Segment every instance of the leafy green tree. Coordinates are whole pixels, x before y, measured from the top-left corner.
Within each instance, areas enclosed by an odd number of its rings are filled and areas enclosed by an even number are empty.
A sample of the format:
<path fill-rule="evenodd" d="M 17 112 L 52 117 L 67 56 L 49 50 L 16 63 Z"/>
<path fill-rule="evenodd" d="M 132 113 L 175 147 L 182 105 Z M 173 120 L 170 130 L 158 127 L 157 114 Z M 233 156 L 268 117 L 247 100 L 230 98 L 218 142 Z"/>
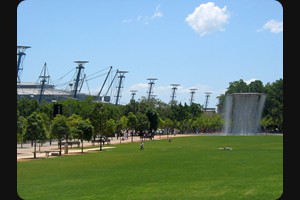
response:
<path fill-rule="evenodd" d="M 150 109 L 155 109 L 157 108 L 157 104 L 159 100 L 152 98 L 150 100 L 146 99 L 141 99 L 138 105 L 138 112 L 140 112 L 144 114 L 146 114 L 146 112 Z"/>
<path fill-rule="evenodd" d="M 128 128 L 127 126 L 128 120 L 126 116 L 122 116 L 120 119 L 119 121 L 118 119 L 116 126 L 116 130 L 120 138 L 120 142 L 121 144 L 121 139 L 122 131 L 126 130 Z"/>
<path fill-rule="evenodd" d="M 278 131 L 282 131 L 283 129 L 283 79 L 280 79 L 272 83 L 267 83 L 265 87 L 266 95 L 266 100 L 263 114 L 263 118 L 267 118 L 264 121 L 266 127 L 277 130 Z M 268 122 L 268 124 L 265 123 Z"/>
<path fill-rule="evenodd" d="M 159 116 L 157 112 L 153 109 L 149 109 L 146 111 L 146 115 L 148 118 L 148 120 L 150 124 L 149 127 L 151 134 L 157 130 L 159 122 Z"/>
<path fill-rule="evenodd" d="M 191 113 L 189 113 L 189 111 L 188 107 L 186 103 L 183 106 L 180 102 L 178 105 L 173 105 L 172 108 L 172 113 L 171 120 L 175 122 L 176 126 L 179 128 L 180 132 L 180 133 L 184 133 L 188 128 L 189 120 L 187 120 L 191 117 Z"/>
<path fill-rule="evenodd" d="M 212 133 L 220 131 L 222 129 L 223 125 L 224 124 L 223 119 L 220 114 L 215 113 L 211 113 L 213 114 L 204 114 L 200 117 L 202 121 L 202 131 L 205 133 Z"/>
<path fill-rule="evenodd" d="M 26 135 L 27 123 L 27 119 L 25 117 L 21 116 L 18 114 L 17 115 L 17 142 L 20 142 L 21 144 L 21 148 L 23 147 L 23 143 Z M 16 112 L 18 113 L 20 112 Z"/>
<path fill-rule="evenodd" d="M 131 134 L 131 142 L 133 142 L 133 131 L 135 131 L 137 127 L 138 120 L 136 116 L 133 112 L 129 112 L 128 115 L 127 120 L 128 118 L 127 125 L 130 130 L 131 128 L 132 133 Z"/>
<path fill-rule="evenodd" d="M 82 122 L 83 121 L 82 117 L 77 114 L 72 114 L 71 116 L 67 117 L 67 122 L 70 128 L 70 133 L 68 139 L 72 139 L 76 138 L 77 134 L 77 128 L 78 124 Z M 77 139 L 79 139 L 78 137 Z"/>
<path fill-rule="evenodd" d="M 61 148 L 61 143 L 63 139 L 66 139 L 66 143 L 67 141 L 68 136 L 70 133 L 70 127 L 68 123 L 67 117 L 63 115 L 59 114 L 57 114 L 53 120 L 52 123 L 52 127 L 51 131 L 53 136 L 59 140 L 60 155 L 61 155 L 61 151 L 62 147 Z"/>
<path fill-rule="evenodd" d="M 222 115 L 224 118 L 225 100 L 226 96 L 225 94 L 221 94 L 215 98 L 219 99 L 218 100 L 217 107 L 218 113 Z"/>
<path fill-rule="evenodd" d="M 19 111 L 21 116 L 24 116 L 26 118 L 34 112 L 34 111 L 38 111 L 39 109 L 39 105 L 37 101 L 38 100 L 33 99 L 29 99 L 25 97 L 24 98 L 18 99 L 17 104 L 17 108 Z"/>
<path fill-rule="evenodd" d="M 105 105 L 107 109 L 108 119 L 114 119 L 116 121 L 121 118 L 124 114 L 123 115 L 125 107 L 126 106 L 120 105 L 111 104 L 107 104 Z"/>
<path fill-rule="evenodd" d="M 112 134 L 116 132 L 117 125 L 115 120 L 113 119 L 109 119 L 107 122 L 107 126 L 106 130 L 107 134 L 106 132 L 107 137 Z"/>
<path fill-rule="evenodd" d="M 212 113 L 214 114 L 204 114 L 199 117 L 193 122 L 193 126 L 200 132 L 205 133 L 211 133 L 219 131 L 222 129 L 224 122 L 223 124 L 223 120 L 222 116 L 216 113 Z"/>
<path fill-rule="evenodd" d="M 36 112 L 33 112 L 27 119 L 27 130 L 26 128 L 27 133 L 26 134 L 29 139 L 34 142 L 34 158 L 36 158 L 36 146 L 37 142 L 42 141 L 44 141 L 46 137 L 46 132 L 47 132 L 44 124 L 45 124 L 42 117 Z"/>
<path fill-rule="evenodd" d="M 161 101 L 157 101 L 157 103 L 154 109 L 155 109 L 155 110 L 158 114 L 160 118 L 164 119 L 170 116 L 171 114 L 171 106 L 168 104 Z"/>
<path fill-rule="evenodd" d="M 40 112 L 39 111 L 40 116 L 43 118 L 45 129 L 46 127 L 46 131 L 47 137 L 44 139 L 49 139 L 51 137 L 51 133 L 49 132 L 51 132 L 50 128 L 51 124 L 51 121 L 48 115 L 46 114 L 48 113 Z M 47 141 L 45 140 L 46 141 L 41 141 L 43 142 Z"/>
<path fill-rule="evenodd" d="M 201 116 L 201 115 L 203 112 L 203 106 L 197 103 L 192 103 L 189 107 L 189 113 L 191 113 L 191 117 L 195 119 L 196 118 L 200 116 Z"/>
<path fill-rule="evenodd" d="M 188 111 L 190 114 L 190 119 L 188 119 L 188 127 L 189 127 L 191 131 L 195 133 L 196 131 L 194 127 L 193 126 L 193 122 L 199 117 L 203 114 L 203 106 L 199 104 L 195 103 L 193 103 L 188 107 Z"/>
<path fill-rule="evenodd" d="M 80 104 L 82 104 L 82 102 L 77 100 L 78 99 L 71 98 L 69 98 L 62 101 L 57 102 L 62 105 L 63 109 L 62 110 L 62 115 L 66 116 L 67 117 L 71 116 L 73 114 L 77 114 L 78 116 L 81 108 Z"/>
<path fill-rule="evenodd" d="M 40 113 L 44 113 L 46 117 L 44 117 L 48 120 L 53 119 L 53 103 L 43 102 L 45 101 L 44 99 L 42 104 L 41 102 L 39 105 L 39 111 Z M 50 123 L 50 121 L 47 122 Z"/>
<path fill-rule="evenodd" d="M 164 121 L 164 129 L 166 129 L 167 137 L 168 138 L 170 131 L 170 130 L 174 130 L 175 126 L 174 121 L 173 122 L 170 118 L 166 118 Z"/>
<path fill-rule="evenodd" d="M 213 113 L 211 116 L 212 124 L 211 122 L 212 127 L 211 127 L 214 132 L 218 131 L 219 133 L 222 129 L 224 124 L 224 120 L 222 116 L 221 115 L 217 113 Z"/>
<path fill-rule="evenodd" d="M 79 113 L 77 114 L 83 119 L 88 119 L 90 116 L 94 108 L 95 103 L 94 105 L 93 101 L 94 101 L 93 97 L 89 96 L 87 96 L 85 100 L 81 101 L 78 107 L 78 111 L 75 113 Z"/>
<path fill-rule="evenodd" d="M 140 112 L 139 111 L 136 115 L 137 119 L 137 124 L 136 129 L 139 133 L 140 137 L 142 135 L 144 131 L 149 130 L 150 124 L 150 123 L 147 116 L 144 114 Z"/>
<path fill-rule="evenodd" d="M 49 127 L 50 121 L 47 115 L 45 115 L 47 114 L 39 111 L 35 113 L 38 113 L 40 117 L 41 117 L 44 124 L 44 127 L 46 131 L 44 135 L 40 135 L 44 137 L 40 137 L 37 141 L 39 146 L 39 151 L 40 149 L 43 144 L 44 143 L 49 139 L 50 135 L 50 125 Z"/>
<path fill-rule="evenodd" d="M 265 88 L 262 82 L 263 81 L 258 80 L 254 80 L 256 81 L 253 81 L 248 84 L 249 90 L 249 92 L 260 93 L 265 93 Z"/>
<path fill-rule="evenodd" d="M 129 117 L 130 112 L 136 115 L 137 123 L 134 128 L 136 132 L 143 132 L 147 130 L 152 131 L 158 128 L 162 128 L 166 129 L 168 134 L 170 129 L 179 129 L 181 134 L 188 131 L 196 130 L 196 124 L 200 123 L 194 121 L 203 115 L 203 109 L 201 105 L 194 103 L 190 105 L 175 104 L 165 103 L 158 99 L 152 97 L 150 100 L 143 98 L 137 101 L 132 100 L 126 105 L 116 105 L 99 102 L 95 102 L 92 97 L 88 97 L 82 101 L 70 98 L 65 100 L 60 100 L 56 102 L 63 105 L 62 115 L 68 117 L 74 114 L 78 115 L 83 119 L 89 119 L 94 127 L 93 138 L 108 134 L 109 127 L 107 123 L 110 119 L 114 120 L 117 126 L 116 131 L 119 132 L 127 128 L 123 126 L 120 120 L 123 116 Z M 283 130 L 283 80 L 280 79 L 272 83 L 268 83 L 264 86 L 260 80 L 253 81 L 248 84 L 241 79 L 237 81 L 230 82 L 226 92 L 217 97 L 218 101 L 217 109 L 219 116 L 224 117 L 224 108 L 226 95 L 232 93 L 241 93 L 253 92 L 266 94 L 266 100 L 261 123 L 267 130 Z M 26 140 L 26 135 L 22 139 L 22 132 L 20 128 L 22 117 L 26 119 L 34 112 L 39 112 L 45 122 L 46 129 L 50 132 L 51 122 L 53 118 L 53 104 L 42 100 L 39 105 L 36 99 L 22 98 L 17 100 L 17 112 L 18 110 L 17 124 L 18 128 L 17 133 L 17 140 Z M 201 121 L 208 124 L 202 124 L 201 131 L 217 131 L 220 121 L 219 119 L 214 122 L 203 120 Z M 72 131 L 65 136 L 66 139 L 72 139 Z M 127 124 L 129 128 L 133 129 L 132 125 Z M 50 139 L 55 136 L 47 135 Z M 146 116 L 147 120 L 143 117 Z"/>
<path fill-rule="evenodd" d="M 134 100 L 132 98 L 129 103 L 125 105 L 124 109 L 124 113 L 123 113 L 126 117 L 130 112 L 136 114 L 134 113 L 138 112 L 139 104 L 140 103 Z"/>
<path fill-rule="evenodd" d="M 230 81 L 229 86 L 227 89 L 226 94 L 239 93 L 245 93 L 249 92 L 249 88 L 246 82 L 245 82 L 241 79 L 238 81 L 231 82 Z"/>
<path fill-rule="evenodd" d="M 94 128 L 94 136 L 93 134 L 94 140 L 95 140 L 98 135 L 99 137 L 99 139 L 100 151 L 102 151 L 102 141 L 101 143 L 103 133 L 105 132 L 106 126 L 108 119 L 108 111 L 104 104 L 100 102 L 96 102 L 93 110 L 90 117 L 91 122 Z"/>
<path fill-rule="evenodd" d="M 81 153 L 83 153 L 83 141 L 85 140 L 90 141 L 93 134 L 94 128 L 89 120 L 90 119 L 82 120 L 84 119 L 79 119 L 76 124 L 74 128 L 76 130 L 74 134 L 75 137 L 79 139 L 80 139 L 81 143 Z"/>

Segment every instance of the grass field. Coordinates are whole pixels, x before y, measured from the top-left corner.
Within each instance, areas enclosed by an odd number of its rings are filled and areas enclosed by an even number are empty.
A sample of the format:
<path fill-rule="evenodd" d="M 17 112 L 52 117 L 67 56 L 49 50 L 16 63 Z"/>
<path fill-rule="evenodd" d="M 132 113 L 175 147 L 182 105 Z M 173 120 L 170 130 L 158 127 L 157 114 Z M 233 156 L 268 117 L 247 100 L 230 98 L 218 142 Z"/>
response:
<path fill-rule="evenodd" d="M 144 150 L 139 150 L 139 143 L 128 143 L 106 146 L 115 146 L 115 148 L 69 156 L 63 156 L 17 163 L 17 191 L 19 196 L 25 200 L 97 200 L 101 199 L 110 200 L 199 200 L 277 200 L 283 192 L 283 137 L 279 135 L 260 135 L 258 136 L 205 136 L 173 137 L 170 143 L 167 139 L 146 141 Z M 230 146 L 233 150 L 219 150 L 224 146 Z"/>

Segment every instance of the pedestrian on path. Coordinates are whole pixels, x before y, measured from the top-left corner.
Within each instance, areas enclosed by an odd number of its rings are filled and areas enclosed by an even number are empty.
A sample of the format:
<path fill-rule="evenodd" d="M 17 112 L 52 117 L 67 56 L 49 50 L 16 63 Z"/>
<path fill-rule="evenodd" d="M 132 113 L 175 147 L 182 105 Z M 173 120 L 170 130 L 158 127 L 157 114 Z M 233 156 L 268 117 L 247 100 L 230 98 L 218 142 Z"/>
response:
<path fill-rule="evenodd" d="M 140 144 L 140 150 L 143 150 L 144 148 L 144 143 L 142 141 Z"/>

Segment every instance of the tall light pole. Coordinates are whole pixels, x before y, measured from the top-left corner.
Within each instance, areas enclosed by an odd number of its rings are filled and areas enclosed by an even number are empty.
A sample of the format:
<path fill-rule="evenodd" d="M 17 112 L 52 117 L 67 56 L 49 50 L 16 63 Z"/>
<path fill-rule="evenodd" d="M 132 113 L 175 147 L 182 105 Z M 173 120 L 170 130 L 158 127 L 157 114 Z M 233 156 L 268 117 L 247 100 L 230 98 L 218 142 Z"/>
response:
<path fill-rule="evenodd" d="M 132 98 L 130 99 L 133 100 L 134 100 L 134 96 L 136 95 L 137 90 L 130 90 Z"/>
<path fill-rule="evenodd" d="M 152 92 L 153 89 L 154 81 L 158 79 L 156 78 L 148 78 L 147 80 L 151 81 L 147 84 L 149 84 L 148 96 L 148 100 L 150 100 L 151 96 L 154 96 L 152 95 L 153 91 Z"/>
<path fill-rule="evenodd" d="M 84 75 L 82 75 L 83 69 L 84 71 L 84 66 L 82 66 L 86 63 L 88 63 L 88 61 L 75 61 L 73 62 L 78 64 L 78 66 L 76 68 L 77 70 L 75 82 L 74 84 L 70 84 L 70 86 L 74 86 L 71 92 L 72 96 L 72 97 L 76 99 L 77 97 L 77 92 L 80 92 L 81 88 L 78 86 L 82 85 L 82 84 L 84 80 L 83 80 Z"/>
<path fill-rule="evenodd" d="M 191 96 L 190 100 L 190 104 L 191 106 L 194 100 L 194 96 L 195 92 L 197 89 L 190 89 L 191 93 L 190 91 Z"/>
<path fill-rule="evenodd" d="M 120 90 L 121 92 L 121 88 L 123 88 L 122 82 L 123 84 L 123 79 L 125 78 L 124 74 L 129 72 L 127 71 L 119 71 L 117 72 L 121 75 L 118 76 L 119 80 L 119 83 L 117 87 L 117 92 L 115 105 L 118 105 L 119 98 L 121 97 Z"/>
<path fill-rule="evenodd" d="M 177 86 L 181 85 L 179 84 L 171 84 L 172 88 L 171 100 L 171 104 L 175 104 L 175 96 L 176 98 L 175 94 L 177 89 Z"/>
<path fill-rule="evenodd" d="M 207 110 L 208 100 L 210 96 L 211 93 L 209 92 L 204 93 L 206 94 L 206 97 L 204 111 L 206 111 Z"/>
<path fill-rule="evenodd" d="M 22 64 L 21 64 L 23 60 L 22 57 L 24 57 L 26 55 L 25 52 L 26 49 L 31 48 L 30 46 L 17 46 L 17 83 L 20 83 L 21 82 L 20 77 L 20 71 L 24 69 L 23 68 Z"/>

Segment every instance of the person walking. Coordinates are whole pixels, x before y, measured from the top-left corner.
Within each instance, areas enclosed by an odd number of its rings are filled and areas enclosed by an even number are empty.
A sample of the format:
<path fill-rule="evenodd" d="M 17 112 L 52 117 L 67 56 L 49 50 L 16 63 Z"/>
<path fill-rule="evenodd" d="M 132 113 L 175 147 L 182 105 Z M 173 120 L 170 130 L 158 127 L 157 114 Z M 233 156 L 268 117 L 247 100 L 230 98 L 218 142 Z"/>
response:
<path fill-rule="evenodd" d="M 144 148 L 144 143 L 142 141 L 140 144 L 140 150 L 143 150 Z"/>

